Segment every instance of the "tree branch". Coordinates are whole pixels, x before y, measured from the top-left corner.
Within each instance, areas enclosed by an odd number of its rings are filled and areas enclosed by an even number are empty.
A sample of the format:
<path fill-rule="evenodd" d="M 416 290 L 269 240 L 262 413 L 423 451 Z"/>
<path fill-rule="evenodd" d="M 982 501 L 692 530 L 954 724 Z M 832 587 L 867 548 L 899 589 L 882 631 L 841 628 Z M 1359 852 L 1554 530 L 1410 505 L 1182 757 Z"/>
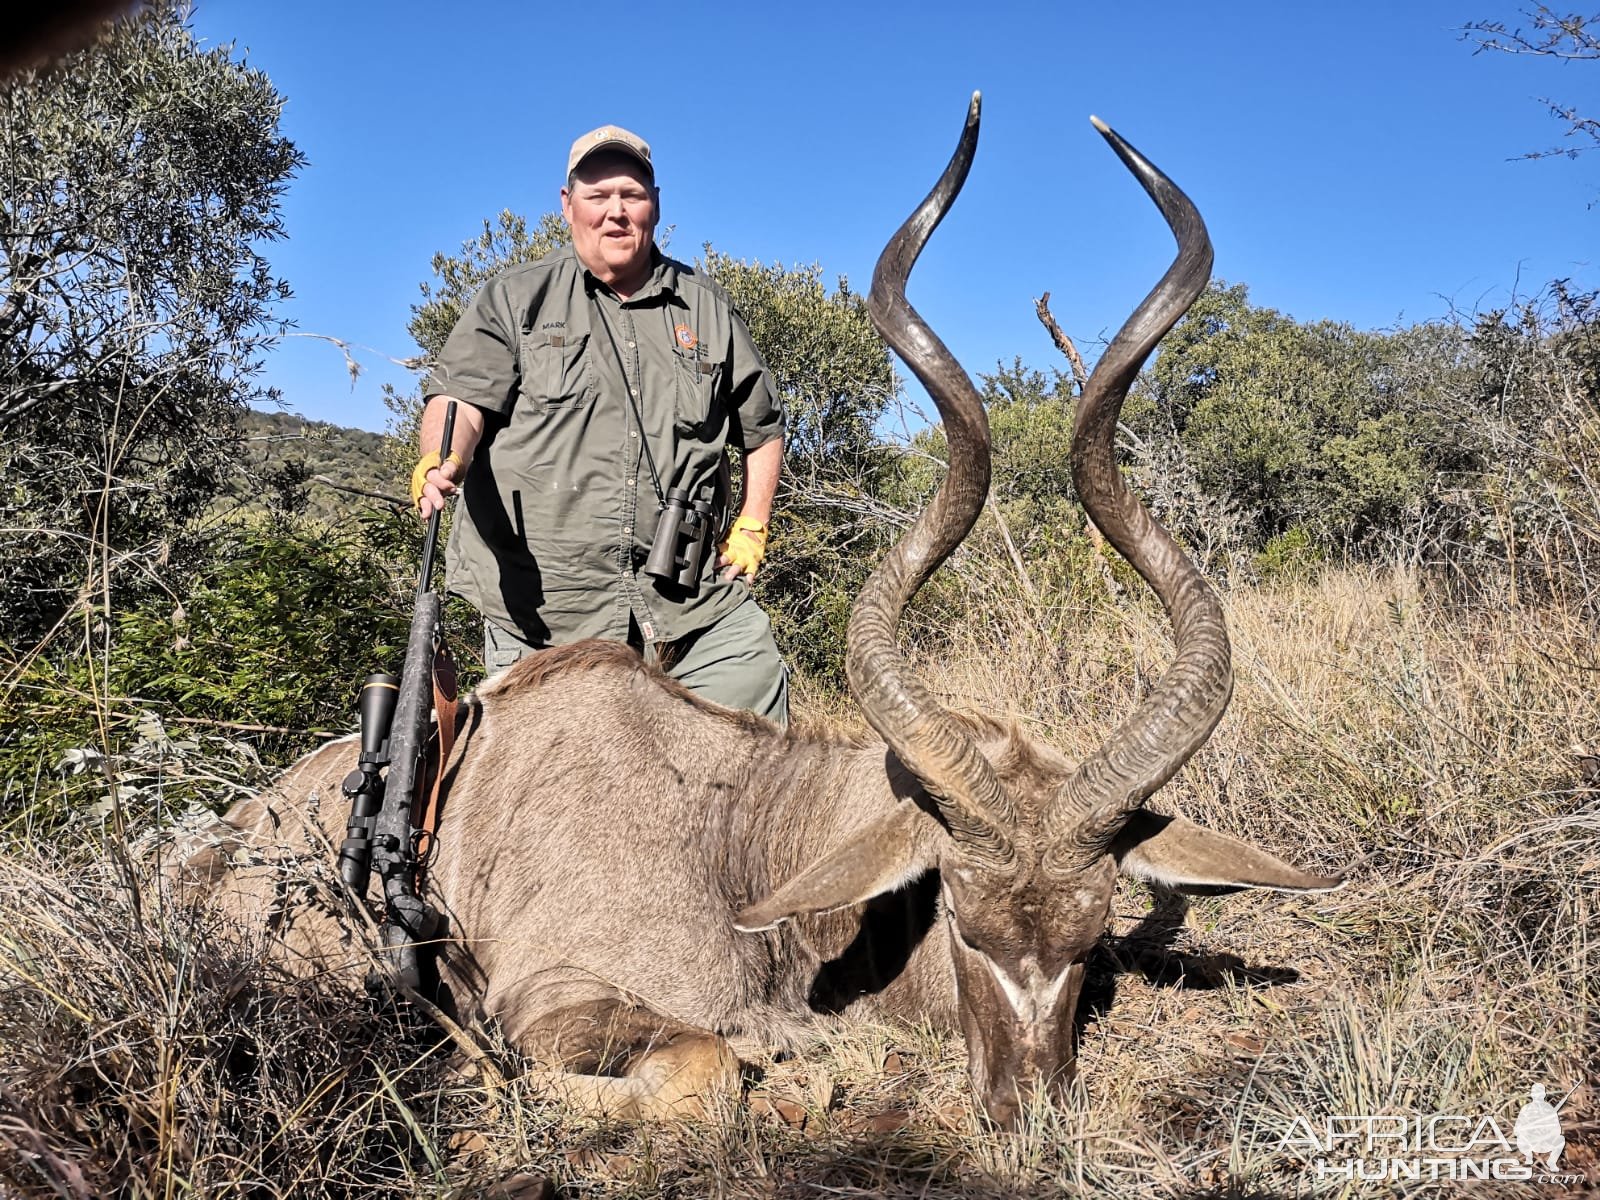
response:
<path fill-rule="evenodd" d="M 1560 15 L 1546 4 L 1539 4 L 1532 12 L 1525 10 L 1522 14 L 1533 21 L 1533 34 L 1527 34 L 1520 29 L 1508 30 L 1503 21 L 1470 22 L 1462 28 L 1462 38 L 1477 41 L 1475 53 L 1486 51 L 1547 56 L 1569 61 L 1600 60 L 1600 37 L 1589 27 L 1600 26 L 1600 14 L 1588 17 L 1578 14 Z"/>
<path fill-rule="evenodd" d="M 382 493 L 364 489 L 336 481 L 324 475 L 312 475 L 309 480 L 338 491 L 380 501 L 392 507 L 403 510 L 411 507 L 406 500 Z"/>
<path fill-rule="evenodd" d="M 1075 386 L 1080 393 L 1085 389 L 1088 378 L 1084 363 L 1073 341 L 1059 326 L 1049 308 L 1050 292 L 1046 291 L 1035 302 L 1038 318 L 1050 334 L 1054 343 L 1067 359 L 1070 365 Z"/>
<path fill-rule="evenodd" d="M 1030 600 L 1038 600 L 1038 594 L 1024 561 L 1011 536 L 1008 526 L 991 492 L 987 502 L 994 518 L 1004 546 L 1016 572 Z"/>

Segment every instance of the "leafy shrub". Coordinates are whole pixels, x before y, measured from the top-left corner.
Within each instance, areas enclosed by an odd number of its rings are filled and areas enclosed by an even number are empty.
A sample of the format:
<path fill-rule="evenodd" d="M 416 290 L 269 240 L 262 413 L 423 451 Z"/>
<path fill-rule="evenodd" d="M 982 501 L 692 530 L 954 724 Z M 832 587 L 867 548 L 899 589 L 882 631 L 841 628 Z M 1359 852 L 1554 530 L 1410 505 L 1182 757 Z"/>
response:
<path fill-rule="evenodd" d="M 1270 540 L 1254 561 L 1257 574 L 1264 583 L 1288 583 L 1305 581 L 1313 578 L 1324 560 L 1323 550 L 1315 542 L 1309 530 L 1304 525 L 1296 525 Z"/>
<path fill-rule="evenodd" d="M 231 799 L 217 778 L 181 771 L 183 742 L 174 743 L 166 731 L 183 728 L 241 743 L 265 765 L 287 762 L 328 732 L 349 728 L 360 680 L 371 671 L 399 665 L 409 626 L 409 585 L 372 540 L 307 521 L 260 517 L 226 526 L 211 542 L 181 597 L 153 596 L 115 617 L 106 655 L 79 655 L 55 662 L 41 656 L 25 667 L 0 703 L 0 778 L 7 779 L 9 811 L 56 823 L 105 793 L 108 777 L 132 771 L 168 784 L 157 791 L 169 803 Z M 101 769 L 83 769 L 89 758 Z"/>
<path fill-rule="evenodd" d="M 179 605 L 144 603 L 118 618 L 110 681 L 121 693 L 191 717 L 286 728 L 336 728 L 346 723 L 360 679 L 377 664 L 402 659 L 410 615 L 400 607 L 388 566 L 364 543 L 314 523 L 296 524 L 270 519 L 241 525 L 225 533 Z M 265 733 L 262 748 L 269 755 L 294 754 L 305 742 L 294 734 Z"/>
<path fill-rule="evenodd" d="M 5 179 L 0 269 L 0 419 L 7 433 L 0 445 L 0 524 L 8 528 L 8 551 L 0 561 L 0 643 L 36 644 L 89 595 L 118 602 L 148 596 L 171 556 L 174 534 L 210 504 L 237 458 L 236 426 L 247 401 L 271 396 L 255 379 L 264 352 L 277 335 L 272 310 L 288 293 L 262 252 L 283 233 L 278 197 L 304 158 L 277 130 L 282 101 L 265 74 L 233 59 L 231 46 L 204 50 L 184 25 L 183 5 L 162 0 L 50 72 L 25 77 L 8 88 L 0 113 L 0 173 Z"/>

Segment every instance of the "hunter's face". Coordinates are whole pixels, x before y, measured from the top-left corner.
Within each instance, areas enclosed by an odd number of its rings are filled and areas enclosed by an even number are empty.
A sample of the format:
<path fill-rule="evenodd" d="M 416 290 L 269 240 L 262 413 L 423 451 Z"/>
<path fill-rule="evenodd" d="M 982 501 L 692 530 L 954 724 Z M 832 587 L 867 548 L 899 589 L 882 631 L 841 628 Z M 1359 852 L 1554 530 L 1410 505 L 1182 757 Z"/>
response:
<path fill-rule="evenodd" d="M 580 260 L 596 277 L 624 297 L 630 295 L 648 279 L 652 264 L 653 236 L 659 219 L 658 192 L 640 163 L 627 154 L 600 152 L 585 159 L 576 169 L 570 186 L 561 190 L 562 213 L 571 230 L 574 248 Z"/>

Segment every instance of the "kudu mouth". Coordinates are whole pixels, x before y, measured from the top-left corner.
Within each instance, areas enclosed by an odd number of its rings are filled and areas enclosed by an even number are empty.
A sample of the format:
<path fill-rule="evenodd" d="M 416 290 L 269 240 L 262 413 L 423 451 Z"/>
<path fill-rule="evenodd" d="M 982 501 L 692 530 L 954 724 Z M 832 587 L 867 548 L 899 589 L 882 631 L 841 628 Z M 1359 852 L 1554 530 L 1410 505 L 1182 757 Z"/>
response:
<path fill-rule="evenodd" d="M 1059 979 L 1046 984 L 1044 1002 L 1035 1011 L 1021 1012 L 1017 1004 L 1019 985 L 1037 981 L 1002 979 L 992 963 L 961 960 L 957 951 L 960 1018 L 968 1054 L 969 1075 L 986 1118 L 1000 1128 L 1012 1129 L 1036 1094 L 1055 1102 L 1063 1097 L 1076 1072 L 1075 1011 L 1086 973 L 1083 963 L 1070 964 Z"/>

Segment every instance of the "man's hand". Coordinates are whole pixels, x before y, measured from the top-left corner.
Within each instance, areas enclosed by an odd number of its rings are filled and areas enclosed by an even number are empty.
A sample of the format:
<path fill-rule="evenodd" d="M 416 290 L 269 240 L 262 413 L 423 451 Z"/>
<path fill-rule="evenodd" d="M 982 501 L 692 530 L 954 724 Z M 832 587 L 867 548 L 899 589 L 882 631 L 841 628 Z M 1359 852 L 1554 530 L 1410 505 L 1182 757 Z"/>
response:
<path fill-rule="evenodd" d="M 765 523 L 742 515 L 736 519 L 727 539 L 719 547 L 718 568 L 724 568 L 722 578 L 728 580 L 743 578 L 747 583 L 752 582 L 764 557 L 768 531 Z"/>
<path fill-rule="evenodd" d="M 411 498 L 424 522 L 435 512 L 443 509 L 449 497 L 457 491 L 467 472 L 467 464 L 472 461 L 484 429 L 484 414 L 475 405 L 458 401 L 446 394 L 436 394 L 428 398 L 422 414 L 419 430 L 419 452 L 421 456 L 411 476 Z M 452 451 L 441 464 L 438 450 L 442 443 L 446 415 L 452 404 L 456 405 L 457 416 L 452 439 Z"/>
<path fill-rule="evenodd" d="M 411 495 L 421 517 L 425 522 L 434 512 L 445 509 L 449 497 L 457 492 L 460 478 L 465 472 L 465 460 L 453 450 L 442 462 L 436 449 L 423 456 L 414 467 L 411 479 Z"/>

